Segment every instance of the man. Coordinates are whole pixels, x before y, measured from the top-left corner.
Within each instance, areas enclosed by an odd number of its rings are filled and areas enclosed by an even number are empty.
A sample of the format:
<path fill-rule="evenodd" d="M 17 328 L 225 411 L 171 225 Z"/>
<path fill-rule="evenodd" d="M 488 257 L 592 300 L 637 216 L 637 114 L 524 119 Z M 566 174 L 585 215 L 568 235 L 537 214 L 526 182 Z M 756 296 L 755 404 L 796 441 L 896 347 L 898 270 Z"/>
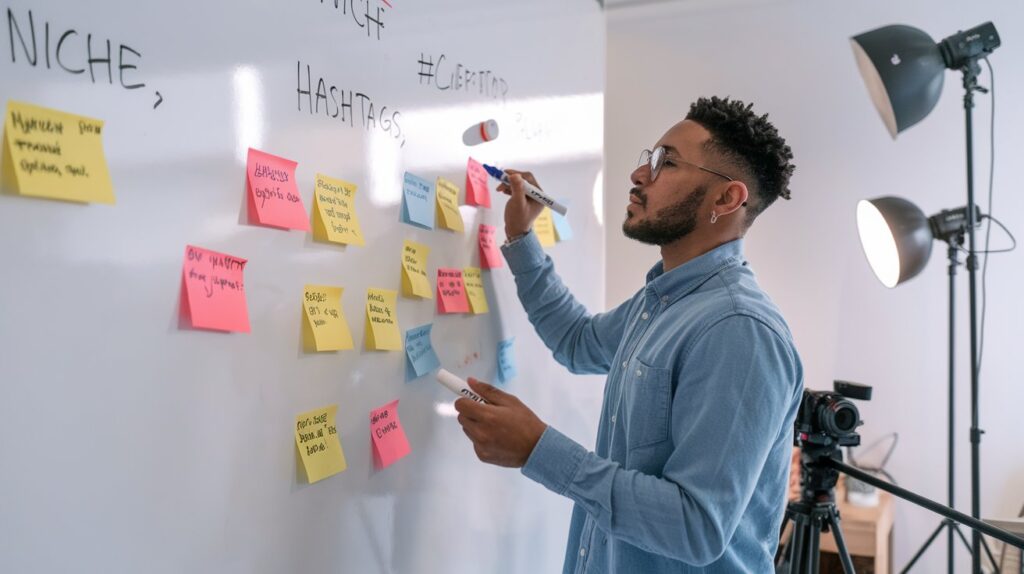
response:
<path fill-rule="evenodd" d="M 530 229 L 543 207 L 525 197 L 521 180 L 537 184 L 529 173 L 513 172 L 505 214 L 507 242 L 503 249 L 530 320 L 557 360 L 574 373 L 608 373 L 595 451 L 591 452 L 544 423 L 514 396 L 473 379 L 469 383 L 489 404 L 457 400 L 458 418 L 481 461 L 522 469 L 522 474 L 575 501 L 564 568 L 565 573 L 771 572 L 786 498 L 794 419 L 802 392 L 802 368 L 790 333 L 777 308 L 760 289 L 742 256 L 742 238 L 756 217 L 778 197 L 789 198 L 792 152 L 765 116 L 756 116 L 749 105 L 726 98 L 701 99 L 692 105 L 686 119 L 669 129 L 634 171 L 623 231 L 628 237 L 660 247 L 662 259 L 647 275 L 646 286 L 627 302 L 606 313 L 589 315 L 564 287 Z"/>

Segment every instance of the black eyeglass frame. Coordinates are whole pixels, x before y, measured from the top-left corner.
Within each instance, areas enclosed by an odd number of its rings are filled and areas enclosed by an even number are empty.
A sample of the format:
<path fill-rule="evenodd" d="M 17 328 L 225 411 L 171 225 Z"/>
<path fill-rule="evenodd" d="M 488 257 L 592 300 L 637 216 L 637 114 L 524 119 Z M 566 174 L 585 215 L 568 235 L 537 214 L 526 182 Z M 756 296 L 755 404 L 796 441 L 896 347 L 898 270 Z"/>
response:
<path fill-rule="evenodd" d="M 642 150 L 638 164 L 639 167 L 646 163 L 650 168 L 650 182 L 654 182 L 663 165 L 668 153 L 667 149 L 663 146 L 658 146 L 651 150 Z M 731 182 L 736 180 L 730 176 L 704 166 L 689 162 L 678 157 L 673 157 L 672 160 L 681 163 L 686 164 L 701 170 L 723 178 Z"/>

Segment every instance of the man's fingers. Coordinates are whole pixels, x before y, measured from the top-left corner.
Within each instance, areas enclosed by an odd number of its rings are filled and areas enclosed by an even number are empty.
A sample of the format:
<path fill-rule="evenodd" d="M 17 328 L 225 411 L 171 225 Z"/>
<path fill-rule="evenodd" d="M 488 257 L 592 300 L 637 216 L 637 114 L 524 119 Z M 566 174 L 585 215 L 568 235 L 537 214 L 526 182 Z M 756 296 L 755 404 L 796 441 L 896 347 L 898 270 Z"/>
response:
<path fill-rule="evenodd" d="M 467 398 L 460 398 L 455 401 L 454 406 L 456 411 L 460 413 L 460 418 L 464 416 L 465 418 L 475 422 L 481 421 L 486 411 L 486 406 Z"/>
<path fill-rule="evenodd" d="M 482 382 L 474 378 L 470 377 L 468 383 L 471 389 L 478 394 L 492 405 L 506 405 L 513 401 L 515 397 L 487 383 Z"/>

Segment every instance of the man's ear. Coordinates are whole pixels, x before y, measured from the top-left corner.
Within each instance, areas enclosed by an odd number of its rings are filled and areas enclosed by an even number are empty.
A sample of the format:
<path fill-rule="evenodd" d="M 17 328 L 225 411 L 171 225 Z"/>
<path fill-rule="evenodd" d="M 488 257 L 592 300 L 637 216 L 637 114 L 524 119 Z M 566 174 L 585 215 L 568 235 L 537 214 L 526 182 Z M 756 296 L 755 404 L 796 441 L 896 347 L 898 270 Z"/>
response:
<path fill-rule="evenodd" d="M 749 197 L 749 192 L 747 186 L 742 181 L 730 181 L 725 187 L 719 195 L 715 203 L 716 211 L 719 215 L 725 215 L 733 212 L 747 204 Z"/>

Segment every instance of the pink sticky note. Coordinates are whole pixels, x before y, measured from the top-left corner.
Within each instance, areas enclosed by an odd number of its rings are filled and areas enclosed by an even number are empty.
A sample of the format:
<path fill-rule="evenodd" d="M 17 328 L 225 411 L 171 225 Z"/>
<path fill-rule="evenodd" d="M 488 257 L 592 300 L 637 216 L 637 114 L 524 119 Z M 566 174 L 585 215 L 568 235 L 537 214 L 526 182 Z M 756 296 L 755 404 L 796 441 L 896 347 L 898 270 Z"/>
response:
<path fill-rule="evenodd" d="M 244 332 L 250 331 L 244 287 L 243 273 L 247 260 L 189 245 L 186 250 L 182 276 L 182 314 L 188 318 L 194 328 Z"/>
<path fill-rule="evenodd" d="M 491 208 L 490 192 L 488 186 L 488 174 L 480 163 L 470 157 L 467 164 L 466 179 L 466 204 Z"/>
<path fill-rule="evenodd" d="M 373 410 L 370 414 L 372 448 L 375 467 L 379 469 L 385 468 L 402 458 L 411 453 L 411 449 L 399 419 L 397 411 L 398 400 L 395 400 L 381 407 Z"/>
<path fill-rule="evenodd" d="M 478 236 L 481 268 L 497 268 L 503 266 L 503 260 L 496 242 L 496 227 L 480 223 Z"/>
<path fill-rule="evenodd" d="M 250 148 L 248 152 L 247 169 L 247 190 L 250 220 L 258 224 L 288 229 L 310 230 L 309 219 L 300 196 L 295 179 L 296 162 L 257 150 Z"/>
<path fill-rule="evenodd" d="M 470 311 L 461 269 L 445 268 L 439 268 L 437 279 L 437 312 L 442 314 L 447 313 L 469 313 Z"/>

